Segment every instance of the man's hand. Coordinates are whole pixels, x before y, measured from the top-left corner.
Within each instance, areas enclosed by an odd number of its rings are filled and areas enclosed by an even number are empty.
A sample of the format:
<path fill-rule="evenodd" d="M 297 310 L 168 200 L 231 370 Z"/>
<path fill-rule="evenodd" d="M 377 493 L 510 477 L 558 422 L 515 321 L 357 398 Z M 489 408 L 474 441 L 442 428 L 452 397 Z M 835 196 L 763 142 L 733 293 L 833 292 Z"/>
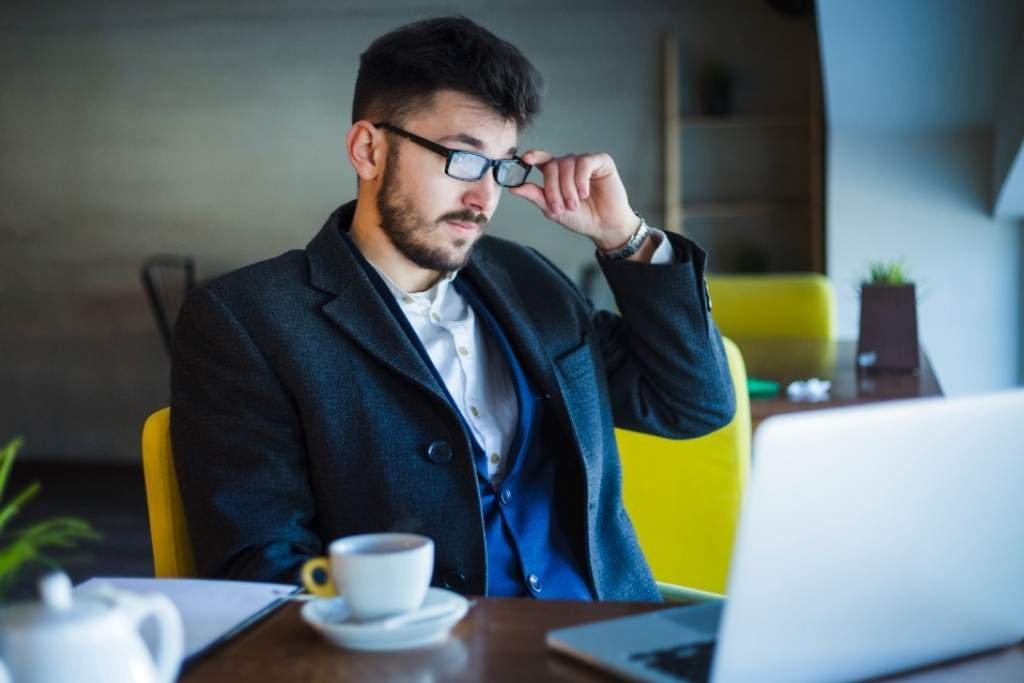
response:
<path fill-rule="evenodd" d="M 510 193 L 528 200 L 538 207 L 547 218 L 572 231 L 589 237 L 601 251 L 610 251 L 624 245 L 640 225 L 640 220 L 630 208 L 627 195 L 612 158 L 607 153 L 568 155 L 556 158 L 545 150 L 529 150 L 522 157 L 525 162 L 536 166 L 543 173 L 543 187 L 530 181 L 517 188 L 508 188 Z"/>

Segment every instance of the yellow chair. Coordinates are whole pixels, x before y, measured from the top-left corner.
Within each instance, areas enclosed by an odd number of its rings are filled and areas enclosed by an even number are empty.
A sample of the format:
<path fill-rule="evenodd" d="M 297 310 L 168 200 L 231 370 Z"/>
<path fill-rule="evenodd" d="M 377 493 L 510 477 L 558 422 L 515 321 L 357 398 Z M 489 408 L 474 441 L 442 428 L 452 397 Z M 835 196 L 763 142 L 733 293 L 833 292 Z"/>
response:
<path fill-rule="evenodd" d="M 623 430 L 615 430 L 623 469 L 623 492 L 625 505 L 635 527 L 639 541 L 655 577 L 660 583 L 662 595 L 667 600 L 700 600 L 711 594 L 724 594 L 744 487 L 749 476 L 751 443 L 751 421 L 744 362 L 739 350 L 729 339 L 723 339 L 737 399 L 736 415 L 728 425 L 708 435 L 688 440 L 674 440 Z"/>
<path fill-rule="evenodd" d="M 791 274 L 743 275 L 708 275 L 708 285 L 714 319 L 723 335 L 732 338 L 759 337 L 814 338 L 833 340 L 836 335 L 835 296 L 831 281 L 823 275 L 815 273 L 795 273 Z"/>
<path fill-rule="evenodd" d="M 170 436 L 170 408 L 164 408 L 150 415 L 144 424 L 142 436 L 143 466 L 156 578 L 178 578 L 196 576 L 194 559 L 185 519 L 173 458 Z"/>

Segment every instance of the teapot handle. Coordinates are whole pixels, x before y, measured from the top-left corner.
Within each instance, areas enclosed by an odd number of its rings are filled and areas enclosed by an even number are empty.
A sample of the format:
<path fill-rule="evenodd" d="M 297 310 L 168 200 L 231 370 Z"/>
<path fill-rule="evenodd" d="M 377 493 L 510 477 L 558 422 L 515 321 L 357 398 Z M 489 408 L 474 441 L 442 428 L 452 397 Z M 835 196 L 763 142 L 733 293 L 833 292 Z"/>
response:
<path fill-rule="evenodd" d="M 122 603 L 127 609 L 131 617 L 134 629 L 138 630 L 144 620 L 151 616 L 155 619 L 158 629 L 158 640 L 154 657 L 158 680 L 162 683 L 174 683 L 184 655 L 184 628 L 180 614 L 171 600 L 164 595 L 156 594 L 133 595 L 127 600 L 122 599 Z"/>

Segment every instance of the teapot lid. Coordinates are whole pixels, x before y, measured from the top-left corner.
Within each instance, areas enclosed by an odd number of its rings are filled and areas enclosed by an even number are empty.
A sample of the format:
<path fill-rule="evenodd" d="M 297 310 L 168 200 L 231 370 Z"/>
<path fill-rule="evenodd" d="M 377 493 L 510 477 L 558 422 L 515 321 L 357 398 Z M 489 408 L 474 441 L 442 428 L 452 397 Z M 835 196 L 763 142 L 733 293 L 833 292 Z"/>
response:
<path fill-rule="evenodd" d="M 12 606 L 0 611 L 0 628 L 7 630 L 50 628 L 75 624 L 83 624 L 108 614 L 112 611 L 113 603 L 99 595 L 73 595 L 71 581 L 63 571 L 54 571 L 43 576 L 36 582 L 41 599 L 39 603 L 28 602 Z"/>

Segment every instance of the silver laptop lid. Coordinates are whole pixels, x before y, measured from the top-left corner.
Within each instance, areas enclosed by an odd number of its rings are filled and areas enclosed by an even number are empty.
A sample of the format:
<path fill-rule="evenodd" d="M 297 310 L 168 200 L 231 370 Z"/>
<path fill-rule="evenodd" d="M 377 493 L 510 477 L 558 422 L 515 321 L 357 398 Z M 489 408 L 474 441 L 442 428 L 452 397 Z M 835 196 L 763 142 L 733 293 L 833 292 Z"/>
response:
<path fill-rule="evenodd" d="M 756 432 L 753 473 L 739 529 L 713 672 L 714 681 L 818 681 L 855 679 L 888 673 L 1020 640 L 1024 634 L 1024 390 L 971 397 L 894 402 L 867 407 L 789 415 L 766 420 Z"/>

